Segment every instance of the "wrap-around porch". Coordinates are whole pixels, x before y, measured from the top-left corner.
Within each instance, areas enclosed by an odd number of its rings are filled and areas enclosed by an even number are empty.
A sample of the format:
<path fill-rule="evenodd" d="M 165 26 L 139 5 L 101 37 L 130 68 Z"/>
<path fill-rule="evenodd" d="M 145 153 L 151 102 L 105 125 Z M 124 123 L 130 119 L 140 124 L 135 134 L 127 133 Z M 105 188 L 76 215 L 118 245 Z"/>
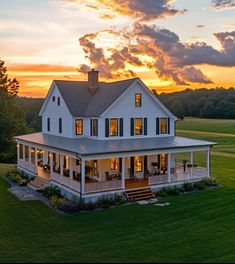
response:
<path fill-rule="evenodd" d="M 90 158 L 81 158 L 67 155 L 57 150 L 48 150 L 20 143 L 17 145 L 18 151 L 18 168 L 23 169 L 30 173 L 46 178 L 53 183 L 58 184 L 78 193 L 87 194 L 116 191 L 121 190 L 142 188 L 150 186 L 151 187 L 161 185 L 198 180 L 209 176 L 209 148 L 194 150 L 176 150 L 169 152 L 145 154 L 139 153 L 135 156 L 131 156 L 127 153 L 122 156 L 112 155 L 104 157 L 99 156 Z"/>

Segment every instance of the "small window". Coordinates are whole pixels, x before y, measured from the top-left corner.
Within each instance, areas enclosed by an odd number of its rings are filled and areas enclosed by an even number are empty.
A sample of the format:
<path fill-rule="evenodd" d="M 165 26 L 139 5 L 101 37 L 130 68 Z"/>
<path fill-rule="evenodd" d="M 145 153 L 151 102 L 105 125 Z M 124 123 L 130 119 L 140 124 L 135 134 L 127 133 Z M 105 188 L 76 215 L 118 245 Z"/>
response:
<path fill-rule="evenodd" d="M 62 118 L 59 118 L 59 133 L 62 133 Z"/>
<path fill-rule="evenodd" d="M 91 125 L 92 125 L 91 135 L 94 136 L 98 136 L 98 119 L 92 119 Z"/>
<path fill-rule="evenodd" d="M 111 160 L 110 166 L 110 170 L 118 170 L 119 163 L 118 165 L 119 161 L 119 159 L 117 158 L 111 158 L 110 162 Z"/>
<path fill-rule="evenodd" d="M 142 135 L 143 133 L 143 119 L 141 118 L 136 118 L 135 121 L 135 135 Z"/>
<path fill-rule="evenodd" d="M 135 159 L 135 172 L 142 172 L 143 168 L 143 166 L 142 157 L 140 156 L 136 156 Z"/>
<path fill-rule="evenodd" d="M 57 100 L 57 104 L 59 107 L 60 103 L 60 97 L 58 97 Z"/>
<path fill-rule="evenodd" d="M 83 135 L 83 120 L 82 119 L 78 119 L 74 122 L 76 122 L 76 135 Z"/>
<path fill-rule="evenodd" d="M 50 132 L 50 118 L 47 118 L 47 131 Z"/>
<path fill-rule="evenodd" d="M 110 120 L 110 136 L 118 136 L 118 120 L 116 117 L 115 119 L 113 118 L 111 119 Z"/>
<path fill-rule="evenodd" d="M 19 144 L 19 159 L 23 159 L 22 160 L 24 159 L 23 154 L 23 145 L 21 144 Z"/>
<path fill-rule="evenodd" d="M 141 107 L 142 105 L 142 94 L 140 93 L 136 93 L 135 96 L 135 106 L 137 107 Z"/>
<path fill-rule="evenodd" d="M 160 128 L 161 134 L 166 134 L 167 132 L 167 118 L 161 118 L 160 123 Z"/>
<path fill-rule="evenodd" d="M 53 96 L 52 99 L 53 102 L 55 102 L 55 96 Z"/>

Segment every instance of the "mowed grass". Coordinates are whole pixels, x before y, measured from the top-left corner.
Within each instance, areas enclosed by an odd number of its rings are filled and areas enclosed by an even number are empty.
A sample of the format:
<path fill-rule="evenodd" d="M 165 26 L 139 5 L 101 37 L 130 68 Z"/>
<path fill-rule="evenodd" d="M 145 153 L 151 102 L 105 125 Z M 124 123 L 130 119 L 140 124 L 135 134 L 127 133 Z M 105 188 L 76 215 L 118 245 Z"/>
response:
<path fill-rule="evenodd" d="M 167 198 L 171 205 L 167 207 L 157 207 L 153 205 L 132 205 L 100 211 L 67 215 L 56 212 L 40 202 L 21 202 L 8 192 L 9 185 L 0 177 L 0 262 L 104 262 L 218 262 L 235 262 L 235 172 L 234 157 L 213 156 L 211 162 L 212 174 L 223 186 L 222 188 L 210 189 L 195 193 Z M 6 166 L 0 166 L 0 175 L 7 170 Z"/>
<path fill-rule="evenodd" d="M 231 120 L 211 119 L 191 118 L 186 118 L 183 120 L 178 120 L 177 123 L 177 129 L 182 130 L 196 131 L 211 132 L 221 133 L 230 134 L 234 134 L 235 137 L 235 120 Z"/>

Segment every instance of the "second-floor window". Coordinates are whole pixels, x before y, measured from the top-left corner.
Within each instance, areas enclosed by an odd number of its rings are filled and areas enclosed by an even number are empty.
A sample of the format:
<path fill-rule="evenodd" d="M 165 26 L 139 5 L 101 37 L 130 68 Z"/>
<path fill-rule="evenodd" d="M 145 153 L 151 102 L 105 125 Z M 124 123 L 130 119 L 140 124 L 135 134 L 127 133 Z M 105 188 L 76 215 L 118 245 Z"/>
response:
<path fill-rule="evenodd" d="M 167 134 L 167 118 L 161 118 L 160 121 L 160 130 L 161 134 Z"/>
<path fill-rule="evenodd" d="M 59 133 L 62 133 L 62 118 L 59 118 Z"/>
<path fill-rule="evenodd" d="M 90 126 L 90 135 L 93 136 L 98 136 L 98 119 L 91 119 Z"/>
<path fill-rule="evenodd" d="M 118 118 L 111 118 L 110 121 L 110 136 L 118 136 Z"/>
<path fill-rule="evenodd" d="M 142 94 L 140 93 L 136 93 L 135 96 L 135 106 L 137 107 L 141 107 L 142 105 Z"/>
<path fill-rule="evenodd" d="M 135 127 L 134 132 L 135 130 L 135 135 L 142 135 L 143 133 L 143 119 L 141 118 L 136 118 L 135 121 Z"/>
<path fill-rule="evenodd" d="M 53 102 L 55 102 L 55 96 L 53 96 L 52 99 Z"/>
<path fill-rule="evenodd" d="M 76 135 L 83 135 L 83 120 L 82 119 L 78 119 L 75 121 L 76 127 Z"/>
<path fill-rule="evenodd" d="M 59 107 L 60 103 L 60 97 L 58 97 L 57 100 L 57 104 Z"/>

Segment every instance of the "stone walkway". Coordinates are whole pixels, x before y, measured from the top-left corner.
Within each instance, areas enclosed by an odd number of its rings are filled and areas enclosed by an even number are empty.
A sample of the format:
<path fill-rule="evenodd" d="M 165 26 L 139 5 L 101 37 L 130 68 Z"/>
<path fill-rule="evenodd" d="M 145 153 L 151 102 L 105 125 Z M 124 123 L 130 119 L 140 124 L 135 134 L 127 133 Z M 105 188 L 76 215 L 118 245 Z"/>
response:
<path fill-rule="evenodd" d="M 9 178 L 5 177 L 6 181 L 10 184 L 11 184 L 11 188 L 8 189 L 9 192 L 16 196 L 19 200 L 24 201 L 37 201 L 35 200 L 41 201 L 51 207 L 52 207 L 48 199 L 38 192 L 33 190 L 27 186 L 20 186 L 17 184 L 11 181 Z"/>

